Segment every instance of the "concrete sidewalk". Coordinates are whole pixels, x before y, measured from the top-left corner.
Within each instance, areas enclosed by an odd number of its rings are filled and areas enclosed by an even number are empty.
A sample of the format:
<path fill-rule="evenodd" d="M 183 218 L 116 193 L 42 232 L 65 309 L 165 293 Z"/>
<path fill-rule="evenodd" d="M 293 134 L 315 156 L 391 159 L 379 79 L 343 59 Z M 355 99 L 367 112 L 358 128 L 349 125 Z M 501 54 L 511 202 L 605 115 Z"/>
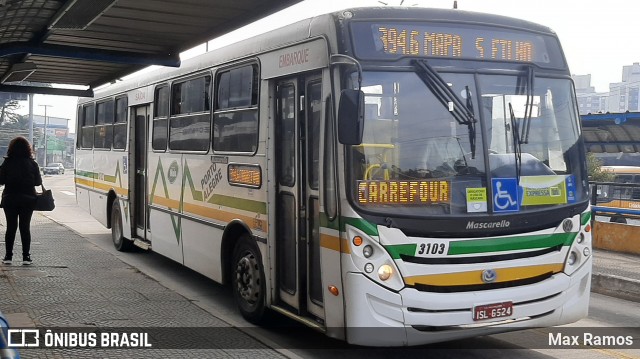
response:
<path fill-rule="evenodd" d="M 168 289 L 151 278 L 67 228 L 36 212 L 32 222 L 32 266 L 22 266 L 22 249 L 18 237 L 14 249 L 14 260 L 12 265 L 0 265 L 0 308 L 13 328 L 80 328 L 87 330 L 102 328 L 181 328 L 208 327 L 221 328 L 216 333 L 216 338 L 207 339 L 206 349 L 20 349 L 21 358 L 131 357 L 144 358 L 170 357 L 175 358 L 215 357 L 220 358 L 251 358 L 255 357 L 280 358 L 284 355 L 201 308 L 176 292 Z M 0 214 L 0 246 L 4 255 L 4 244 L 5 218 Z M 192 348 L 203 348 L 196 343 Z"/>
<path fill-rule="evenodd" d="M 593 259 L 592 291 L 606 295 L 633 301 L 640 302 L 640 256 L 615 252 L 594 248 Z"/>

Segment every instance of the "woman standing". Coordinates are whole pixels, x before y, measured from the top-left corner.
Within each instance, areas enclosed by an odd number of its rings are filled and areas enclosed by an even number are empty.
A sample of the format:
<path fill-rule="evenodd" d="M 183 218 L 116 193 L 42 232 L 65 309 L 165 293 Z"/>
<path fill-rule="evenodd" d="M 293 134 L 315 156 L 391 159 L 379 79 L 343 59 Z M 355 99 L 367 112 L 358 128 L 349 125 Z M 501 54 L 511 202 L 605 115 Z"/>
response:
<path fill-rule="evenodd" d="M 16 137 L 10 142 L 5 159 L 0 168 L 0 183 L 5 185 L 2 197 L 1 204 L 4 210 L 7 224 L 5 237 L 6 253 L 3 260 L 3 264 L 11 264 L 16 232 L 19 226 L 22 245 L 23 257 L 23 266 L 32 264 L 30 253 L 31 236 L 30 231 L 30 222 L 32 217 L 36 194 L 35 186 L 43 185 L 38 165 L 35 161 L 30 143 L 25 137 Z"/>

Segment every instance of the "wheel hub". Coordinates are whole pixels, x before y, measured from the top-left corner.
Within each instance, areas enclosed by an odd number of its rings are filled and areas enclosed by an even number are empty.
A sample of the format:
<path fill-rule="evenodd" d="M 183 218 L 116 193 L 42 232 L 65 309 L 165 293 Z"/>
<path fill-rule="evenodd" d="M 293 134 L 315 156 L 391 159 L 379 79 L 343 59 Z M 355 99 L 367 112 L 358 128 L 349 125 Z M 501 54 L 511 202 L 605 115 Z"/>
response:
<path fill-rule="evenodd" d="M 252 254 L 248 253 L 238 261 L 236 271 L 237 291 L 244 300 L 250 303 L 255 303 L 260 293 L 260 274 L 258 268 L 258 263 L 255 257 Z"/>

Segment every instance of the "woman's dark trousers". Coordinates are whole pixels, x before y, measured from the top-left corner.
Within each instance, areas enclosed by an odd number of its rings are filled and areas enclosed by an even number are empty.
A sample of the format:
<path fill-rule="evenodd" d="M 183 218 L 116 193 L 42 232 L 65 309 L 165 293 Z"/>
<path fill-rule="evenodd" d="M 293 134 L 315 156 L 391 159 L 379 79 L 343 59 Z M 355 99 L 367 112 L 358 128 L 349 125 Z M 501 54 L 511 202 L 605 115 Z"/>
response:
<path fill-rule="evenodd" d="M 23 256 L 27 256 L 30 255 L 31 236 L 30 229 L 30 223 L 33 213 L 33 209 L 26 206 L 12 206 L 8 207 L 4 207 L 3 209 L 5 213 L 7 225 L 5 237 L 6 250 L 6 254 L 8 257 L 12 257 L 16 233 L 19 227 L 21 237 Z"/>

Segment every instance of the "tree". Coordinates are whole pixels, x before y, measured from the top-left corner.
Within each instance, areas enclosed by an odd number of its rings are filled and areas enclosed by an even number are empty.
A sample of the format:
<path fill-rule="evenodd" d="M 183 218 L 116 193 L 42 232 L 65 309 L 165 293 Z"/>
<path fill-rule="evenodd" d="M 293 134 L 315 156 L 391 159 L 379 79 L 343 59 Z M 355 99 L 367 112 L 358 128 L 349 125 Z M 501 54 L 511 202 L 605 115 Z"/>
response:
<path fill-rule="evenodd" d="M 9 101 L 2 103 L 2 107 L 0 109 L 0 125 L 7 123 L 15 122 L 21 116 L 16 112 L 20 107 L 19 101 L 15 100 L 9 100 Z"/>
<path fill-rule="evenodd" d="M 601 182 L 612 182 L 614 179 L 614 174 L 610 172 L 604 171 L 602 169 L 602 161 L 593 154 L 589 152 L 587 155 L 587 164 L 588 176 L 590 181 Z"/>

